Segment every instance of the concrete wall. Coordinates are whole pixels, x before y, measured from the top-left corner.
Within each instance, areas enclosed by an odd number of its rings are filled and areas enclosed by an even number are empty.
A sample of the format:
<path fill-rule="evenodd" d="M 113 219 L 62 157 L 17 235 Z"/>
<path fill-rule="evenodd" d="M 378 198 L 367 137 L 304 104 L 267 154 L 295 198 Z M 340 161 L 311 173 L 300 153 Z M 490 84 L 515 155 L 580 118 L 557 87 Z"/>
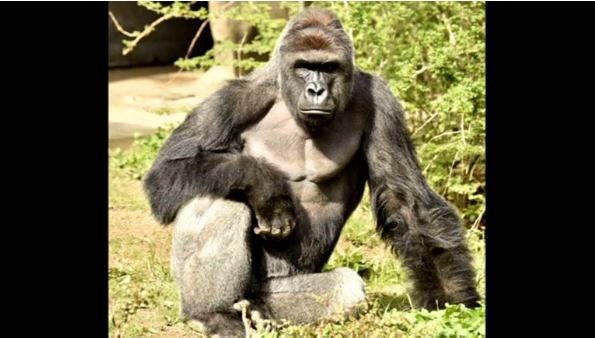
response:
<path fill-rule="evenodd" d="M 183 19 L 171 19 L 162 23 L 136 46 L 133 51 L 126 55 L 122 55 L 123 45 L 122 40 L 128 40 L 132 39 L 119 32 L 109 16 L 107 14 L 109 37 L 109 68 L 172 64 L 177 59 L 184 56 L 193 38 L 203 21 L 196 19 L 187 20 Z M 159 15 L 138 5 L 136 1 L 108 1 L 109 9 L 124 29 L 129 32 L 137 30 L 142 31 L 145 25 L 149 25 L 159 17 Z M 202 55 L 213 46 L 213 41 L 208 24 L 195 45 L 191 56 Z M 193 8 L 207 7 L 207 1 L 196 3 Z M 173 2 L 160 2 L 165 5 Z"/>

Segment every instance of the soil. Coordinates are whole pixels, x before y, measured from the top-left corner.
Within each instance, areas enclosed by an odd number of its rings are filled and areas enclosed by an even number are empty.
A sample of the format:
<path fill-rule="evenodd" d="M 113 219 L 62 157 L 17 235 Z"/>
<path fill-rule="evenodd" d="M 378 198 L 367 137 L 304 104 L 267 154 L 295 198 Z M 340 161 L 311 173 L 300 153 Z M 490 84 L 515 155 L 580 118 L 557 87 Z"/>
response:
<path fill-rule="evenodd" d="M 151 67 L 109 70 L 109 148 L 126 148 L 131 144 L 136 132 L 143 136 L 155 132 L 159 126 L 169 123 L 181 122 L 186 116 L 186 112 L 195 107 L 207 97 L 223 86 L 227 80 L 234 78 L 233 73 L 230 69 L 222 67 L 215 67 L 206 72 L 179 72 L 177 67 L 171 66 L 162 66 L 158 67 Z"/>

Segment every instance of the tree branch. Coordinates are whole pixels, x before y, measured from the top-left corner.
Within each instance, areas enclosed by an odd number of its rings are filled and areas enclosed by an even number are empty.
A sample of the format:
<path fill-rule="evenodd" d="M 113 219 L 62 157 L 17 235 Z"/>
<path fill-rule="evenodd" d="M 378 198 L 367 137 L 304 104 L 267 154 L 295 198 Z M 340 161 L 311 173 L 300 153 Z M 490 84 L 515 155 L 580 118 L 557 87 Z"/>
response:
<path fill-rule="evenodd" d="M 477 229 L 480 221 L 481 220 L 483 215 L 485 211 L 485 205 L 483 209 L 481 212 L 471 228 L 473 230 Z"/>
<path fill-rule="evenodd" d="M 188 59 L 193 49 L 195 44 L 202 32 L 206 26 L 210 21 L 210 19 L 208 18 L 202 23 L 190 44 L 184 59 Z"/>
<path fill-rule="evenodd" d="M 441 19 L 439 16 L 439 20 L 443 21 L 446 26 L 447 30 L 449 34 L 449 40 L 450 44 L 456 44 L 456 39 L 451 27 L 449 20 L 445 13 L 444 14 L 441 10 Z M 440 3 L 439 1 L 435 1 L 436 4 L 439 8 Z"/>
<path fill-rule="evenodd" d="M 110 10 L 109 12 L 110 18 L 111 18 L 117 29 L 119 31 L 123 34 L 130 37 L 135 37 L 139 35 L 141 33 L 131 33 L 123 29 L 123 28 L 116 19 L 112 12 Z"/>
<path fill-rule="evenodd" d="M 438 112 L 436 112 L 428 119 L 418 128 L 412 133 L 411 137 L 412 137 L 418 132 L 422 129 L 433 119 L 438 115 Z"/>

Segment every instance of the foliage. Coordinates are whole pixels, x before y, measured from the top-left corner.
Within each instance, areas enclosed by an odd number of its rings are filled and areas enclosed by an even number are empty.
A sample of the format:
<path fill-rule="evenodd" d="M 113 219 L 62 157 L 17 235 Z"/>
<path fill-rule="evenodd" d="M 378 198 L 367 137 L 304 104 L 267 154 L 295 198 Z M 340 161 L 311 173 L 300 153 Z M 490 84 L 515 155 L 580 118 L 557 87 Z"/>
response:
<path fill-rule="evenodd" d="M 159 127 L 157 132 L 147 137 L 142 137 L 138 134 L 135 135 L 135 139 L 130 149 L 124 151 L 119 148 L 109 150 L 109 157 L 110 169 L 122 176 L 129 177 L 135 179 L 140 180 L 150 168 L 160 148 L 173 131 L 177 125 L 172 123 L 163 127 Z"/>
<path fill-rule="evenodd" d="M 335 2 L 323 1 L 314 5 L 329 8 L 341 18 L 356 47 L 356 63 L 362 69 L 379 74 L 389 82 L 391 88 L 405 107 L 411 133 L 416 144 L 422 169 L 432 187 L 458 208 L 467 224 L 478 224 L 485 210 L 485 2 Z M 179 59 L 176 63 L 182 70 L 203 69 L 220 64 L 231 65 L 245 69 L 262 66 L 264 63 L 251 57 L 233 60 L 213 58 L 218 54 L 229 50 L 266 54 L 272 52 L 276 41 L 287 21 L 282 19 L 270 20 L 270 9 L 265 3 L 243 2 L 217 15 L 249 22 L 259 29 L 259 34 L 253 41 L 242 44 L 227 42 L 217 45 L 203 56 Z M 152 2 L 139 2 L 142 6 L 170 17 L 206 17 L 204 10 L 194 11 L 178 2 L 165 6 Z M 148 153 L 123 160 L 133 168 L 134 176 L 140 177 L 146 167 Z M 293 16 L 299 9 L 299 2 L 284 2 Z M 158 137 L 155 141 L 164 140 Z"/>

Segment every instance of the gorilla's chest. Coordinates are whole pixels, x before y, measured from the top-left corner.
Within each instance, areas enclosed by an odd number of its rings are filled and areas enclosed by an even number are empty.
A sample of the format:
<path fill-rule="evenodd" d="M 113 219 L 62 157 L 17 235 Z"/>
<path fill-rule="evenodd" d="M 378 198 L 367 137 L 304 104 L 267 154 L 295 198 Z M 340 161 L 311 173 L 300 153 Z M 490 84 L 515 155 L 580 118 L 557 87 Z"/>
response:
<path fill-rule="evenodd" d="M 304 181 L 320 183 L 330 180 L 341 173 L 354 157 L 361 145 L 363 132 L 352 119 L 351 123 L 345 119 L 336 118 L 325 133 L 312 137 L 300 128 L 282 103 L 274 105 L 270 112 L 257 124 L 242 134 L 245 142 L 244 153 L 266 160 L 288 175 L 291 181 L 297 182 Z"/>

